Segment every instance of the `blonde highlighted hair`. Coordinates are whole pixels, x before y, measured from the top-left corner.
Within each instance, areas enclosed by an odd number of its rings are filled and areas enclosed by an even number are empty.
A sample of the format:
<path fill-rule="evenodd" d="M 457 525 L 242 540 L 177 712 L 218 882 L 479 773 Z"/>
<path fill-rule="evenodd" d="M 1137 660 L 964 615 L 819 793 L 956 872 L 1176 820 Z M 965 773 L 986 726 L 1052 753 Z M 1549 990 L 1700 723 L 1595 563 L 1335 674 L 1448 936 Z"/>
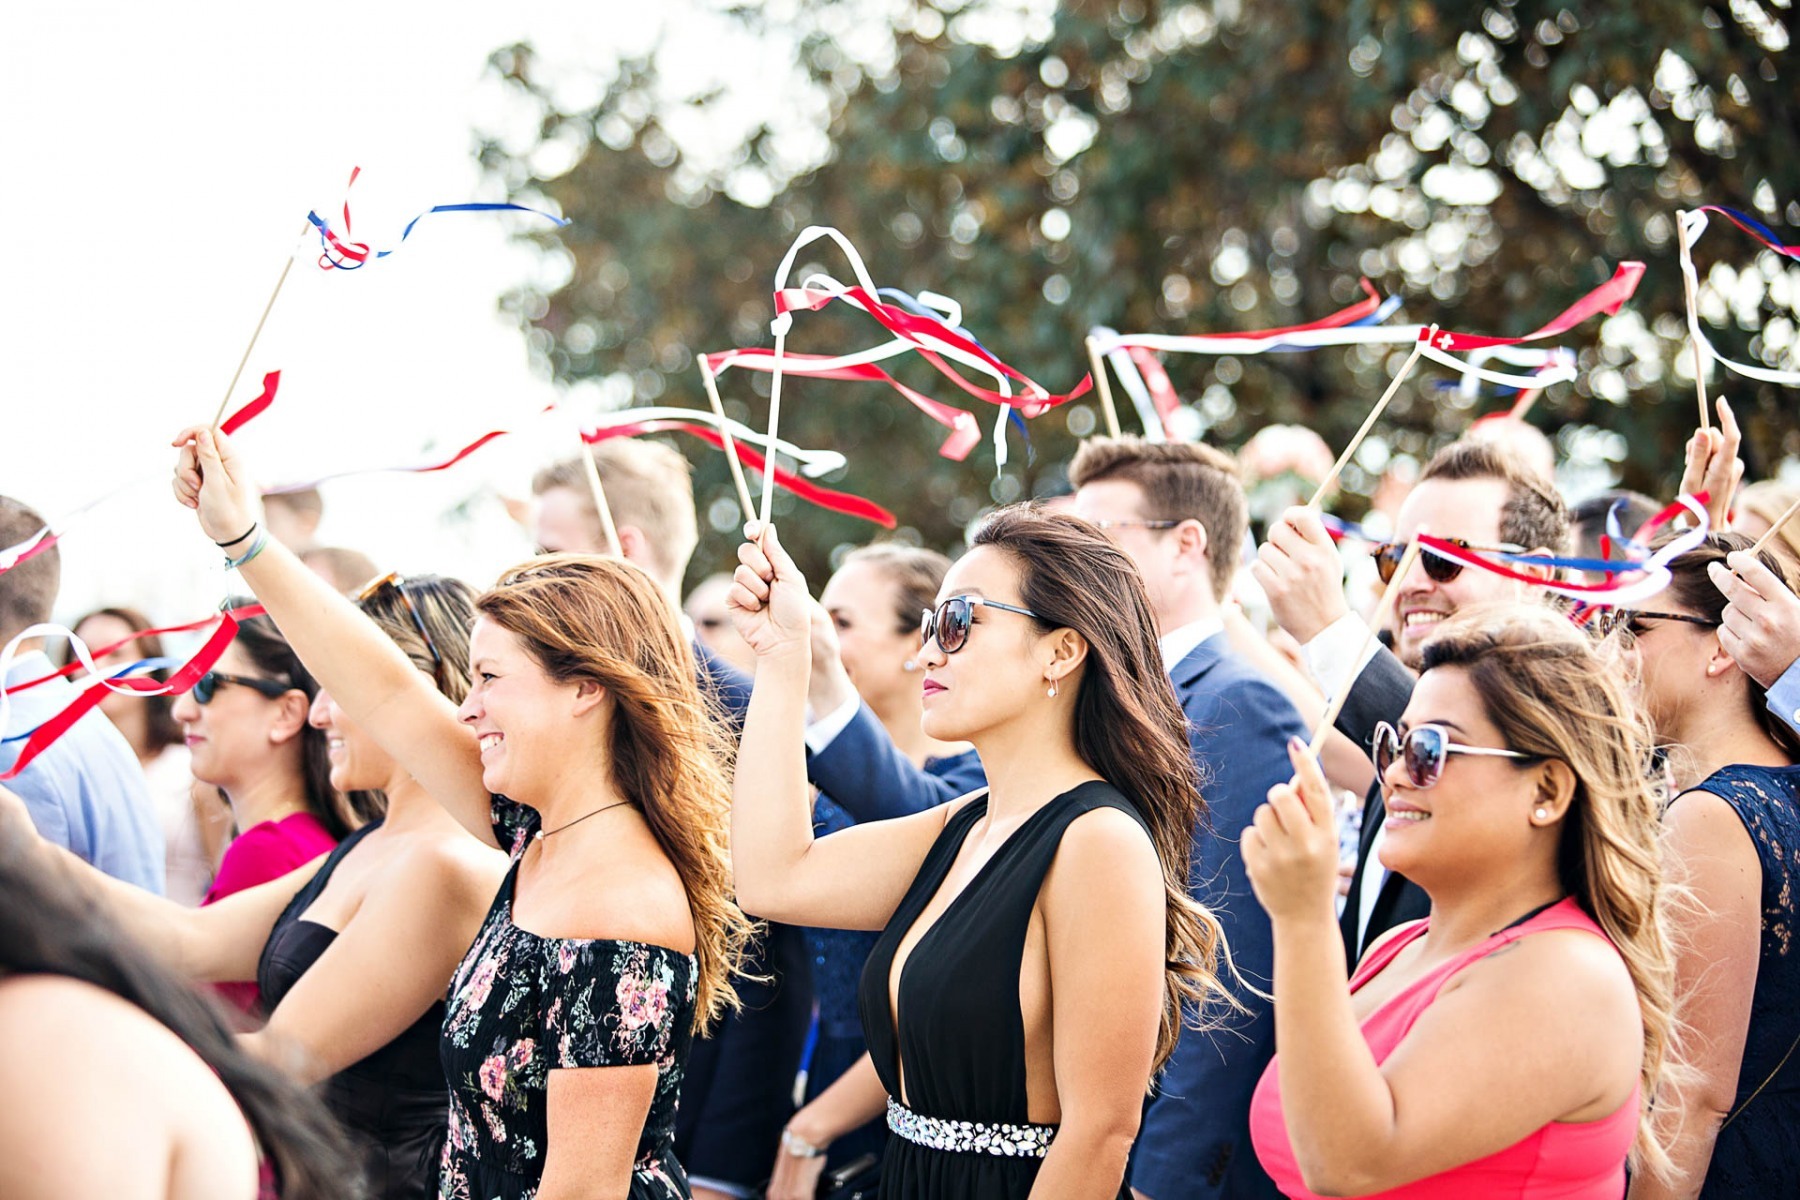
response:
<path fill-rule="evenodd" d="M 1673 1169 L 1667 1152 L 1669 1106 L 1656 1104 L 1659 1086 L 1668 1086 L 1680 1069 L 1676 1056 L 1675 974 L 1660 833 L 1662 795 L 1653 766 L 1654 739 L 1648 719 L 1631 692 L 1632 674 L 1614 639 L 1595 641 L 1565 618 L 1540 605 L 1473 607 L 1444 622 L 1423 649 L 1422 669 L 1462 668 L 1508 748 L 1568 765 L 1576 779 L 1576 791 L 1563 825 L 1556 863 L 1562 888 L 1598 923 L 1621 954 L 1637 993 L 1645 1036 L 1641 1076 L 1643 1106 L 1633 1157 L 1634 1166 L 1666 1176 Z"/>
<path fill-rule="evenodd" d="M 731 751 L 722 731 L 726 727 L 696 683 L 696 660 L 668 599 L 646 571 L 618 558 L 566 553 L 537 558 L 504 572 L 493 588 L 476 600 L 476 610 L 517 637 L 549 676 L 560 683 L 588 681 L 605 689 L 612 703 L 607 759 L 615 789 L 641 809 L 653 835 L 682 878 L 694 920 L 699 974 L 695 1029 L 701 1031 L 738 1000 L 730 978 L 738 971 L 752 924 L 734 902 L 727 846 Z"/>

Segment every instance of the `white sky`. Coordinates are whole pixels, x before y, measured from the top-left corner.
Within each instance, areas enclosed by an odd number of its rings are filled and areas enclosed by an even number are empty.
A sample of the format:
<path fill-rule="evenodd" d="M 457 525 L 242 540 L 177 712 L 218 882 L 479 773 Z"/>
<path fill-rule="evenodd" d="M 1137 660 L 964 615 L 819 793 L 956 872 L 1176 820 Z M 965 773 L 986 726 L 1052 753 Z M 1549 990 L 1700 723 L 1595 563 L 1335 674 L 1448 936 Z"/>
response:
<path fill-rule="evenodd" d="M 356 237 L 391 246 L 406 218 L 436 203 L 504 199 L 478 177 L 471 130 L 507 111 L 503 89 L 481 78 L 491 50 L 524 37 L 559 59 L 604 71 L 624 38 L 644 43 L 663 8 L 610 0 L 568 3 L 367 4 L 325 9 L 255 4 L 57 3 L 10 10 L 7 69 L 0 73 L 0 132 L 10 158 L 0 215 L 10 236 L 0 314 L 0 490 L 55 516 L 134 476 L 149 481 L 83 519 L 64 539 L 63 619 L 103 603 L 138 603 L 160 620 L 199 616 L 219 599 L 225 582 L 217 554 L 167 494 L 168 441 L 183 424 L 210 419 L 308 209 L 335 212 L 351 167 L 364 168 L 353 194 Z M 524 338 L 495 301 L 534 269 L 535 256 L 507 238 L 531 217 L 445 214 L 422 223 L 399 255 L 351 274 L 316 269 L 316 238 L 300 254 L 233 398 L 233 407 L 256 395 L 263 371 L 283 370 L 278 403 L 238 438 L 263 484 L 311 478 L 354 467 L 414 462 L 456 448 L 485 430 L 531 421 L 556 390 L 529 370 Z M 529 549 L 493 495 L 525 493 L 533 467 L 573 447 L 573 425 L 537 421 L 531 436 L 503 440 L 443 475 L 381 477 L 328 484 L 322 541 L 364 549 L 385 567 L 461 574 L 479 587 Z M 701 61 L 726 59 L 690 21 L 684 34 Z M 473 495 L 470 523 L 444 521 L 446 511 Z"/>

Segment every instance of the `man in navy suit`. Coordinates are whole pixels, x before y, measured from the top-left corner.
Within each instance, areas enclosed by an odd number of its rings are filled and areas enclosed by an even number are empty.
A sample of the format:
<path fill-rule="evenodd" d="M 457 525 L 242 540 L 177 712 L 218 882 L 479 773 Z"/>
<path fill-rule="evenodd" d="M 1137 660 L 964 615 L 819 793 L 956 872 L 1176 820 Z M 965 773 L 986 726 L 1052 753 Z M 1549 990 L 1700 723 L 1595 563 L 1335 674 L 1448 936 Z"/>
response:
<path fill-rule="evenodd" d="M 1159 627 L 1164 663 L 1189 722 L 1189 738 L 1208 812 L 1195 832 L 1190 892 L 1220 919 L 1238 971 L 1260 991 L 1270 987 L 1272 952 L 1270 922 L 1251 891 L 1238 851 L 1238 838 L 1271 788 L 1292 776 L 1285 744 L 1308 733 L 1289 699 L 1227 645 L 1221 611 L 1247 532 L 1246 501 L 1233 459 L 1209 446 L 1118 438 L 1085 441 L 1070 468 L 1077 514 L 1101 526 L 1140 568 Z M 1181 1200 L 1188 1197 L 1278 1197 L 1278 1193 L 1257 1162 L 1249 1140 L 1248 1115 L 1252 1093 L 1273 1052 L 1274 1028 L 1268 1002 L 1241 987 L 1233 989 L 1248 1011 L 1223 1018 L 1225 1028 L 1204 1033 L 1186 1030 L 1145 1111 L 1129 1179 L 1136 1194 L 1149 1200 Z"/>
<path fill-rule="evenodd" d="M 681 1090 L 674 1147 L 688 1174 L 695 1200 L 749 1197 L 769 1173 L 785 1124 L 794 1112 L 794 1084 L 811 1018 L 812 992 L 804 939 L 794 927 L 769 923 L 736 986 L 744 1007 L 724 1019 L 709 1037 L 695 1039 Z M 814 711 L 829 718 L 808 731 L 810 778 L 860 821 L 915 812 L 984 785 L 979 760 L 972 751 L 940 775 L 926 774 L 896 749 L 879 722 L 859 700 L 835 658 L 815 663 Z M 647 439 L 612 439 L 593 448 L 623 557 L 646 569 L 681 612 L 681 585 L 698 540 L 690 464 L 677 450 Z M 533 479 L 532 532 L 540 551 L 600 552 L 604 544 L 592 492 L 581 460 L 571 458 L 545 468 Z M 684 614 L 693 643 L 699 683 L 735 731 L 741 729 L 752 680 L 699 643 Z"/>

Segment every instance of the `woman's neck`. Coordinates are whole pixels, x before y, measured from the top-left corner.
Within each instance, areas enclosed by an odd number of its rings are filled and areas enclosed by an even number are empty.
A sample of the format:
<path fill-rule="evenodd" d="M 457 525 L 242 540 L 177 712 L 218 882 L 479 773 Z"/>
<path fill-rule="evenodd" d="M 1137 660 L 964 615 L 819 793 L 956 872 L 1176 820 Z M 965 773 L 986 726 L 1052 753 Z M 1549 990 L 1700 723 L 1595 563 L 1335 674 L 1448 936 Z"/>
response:
<path fill-rule="evenodd" d="M 1557 875 L 1553 860 L 1547 859 L 1536 867 L 1523 871 L 1500 871 L 1474 878 L 1465 877 L 1442 885 L 1423 884 L 1431 900 L 1428 952 L 1433 958 L 1450 956 L 1477 945 L 1531 913 L 1563 899 L 1566 894 Z"/>
<path fill-rule="evenodd" d="M 1723 767 L 1735 764 L 1775 767 L 1792 765 L 1792 760 L 1761 727 L 1747 705 L 1702 703 L 1686 716 L 1672 741 L 1682 752 L 1671 755 L 1670 762 L 1678 791 L 1696 786 Z"/>
<path fill-rule="evenodd" d="M 286 771 L 271 771 L 254 779 L 232 785 L 220 784 L 233 813 L 234 821 L 240 833 L 265 822 L 278 821 L 308 809 L 303 781 Z"/>
<path fill-rule="evenodd" d="M 997 820 L 1024 817 L 1077 784 L 1100 777 L 1075 751 L 1072 715 L 1047 727 L 1043 718 L 1020 717 L 1000 728 L 989 730 L 972 739 L 983 765 L 989 785 L 989 817 Z"/>

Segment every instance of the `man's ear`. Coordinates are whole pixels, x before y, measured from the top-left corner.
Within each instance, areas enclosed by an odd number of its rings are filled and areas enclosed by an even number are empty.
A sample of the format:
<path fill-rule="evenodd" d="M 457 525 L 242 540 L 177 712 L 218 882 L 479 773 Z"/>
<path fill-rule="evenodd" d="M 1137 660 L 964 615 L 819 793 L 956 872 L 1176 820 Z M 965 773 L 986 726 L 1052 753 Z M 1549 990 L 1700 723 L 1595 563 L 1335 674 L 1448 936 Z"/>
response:
<path fill-rule="evenodd" d="M 650 569 L 650 541 L 642 529 L 633 525 L 619 525 L 617 529 L 621 555 L 627 560 Z"/>
<path fill-rule="evenodd" d="M 1207 555 L 1212 550 L 1209 529 L 1198 519 L 1189 518 L 1182 521 L 1173 531 L 1183 552 L 1198 555 Z"/>
<path fill-rule="evenodd" d="M 1537 564 L 1516 562 L 1508 565 L 1518 572 L 1532 576 L 1536 578 L 1548 580 L 1555 576 L 1555 569 Z M 1530 556 L 1554 557 L 1557 553 L 1549 548 L 1540 546 L 1527 551 Z"/>

